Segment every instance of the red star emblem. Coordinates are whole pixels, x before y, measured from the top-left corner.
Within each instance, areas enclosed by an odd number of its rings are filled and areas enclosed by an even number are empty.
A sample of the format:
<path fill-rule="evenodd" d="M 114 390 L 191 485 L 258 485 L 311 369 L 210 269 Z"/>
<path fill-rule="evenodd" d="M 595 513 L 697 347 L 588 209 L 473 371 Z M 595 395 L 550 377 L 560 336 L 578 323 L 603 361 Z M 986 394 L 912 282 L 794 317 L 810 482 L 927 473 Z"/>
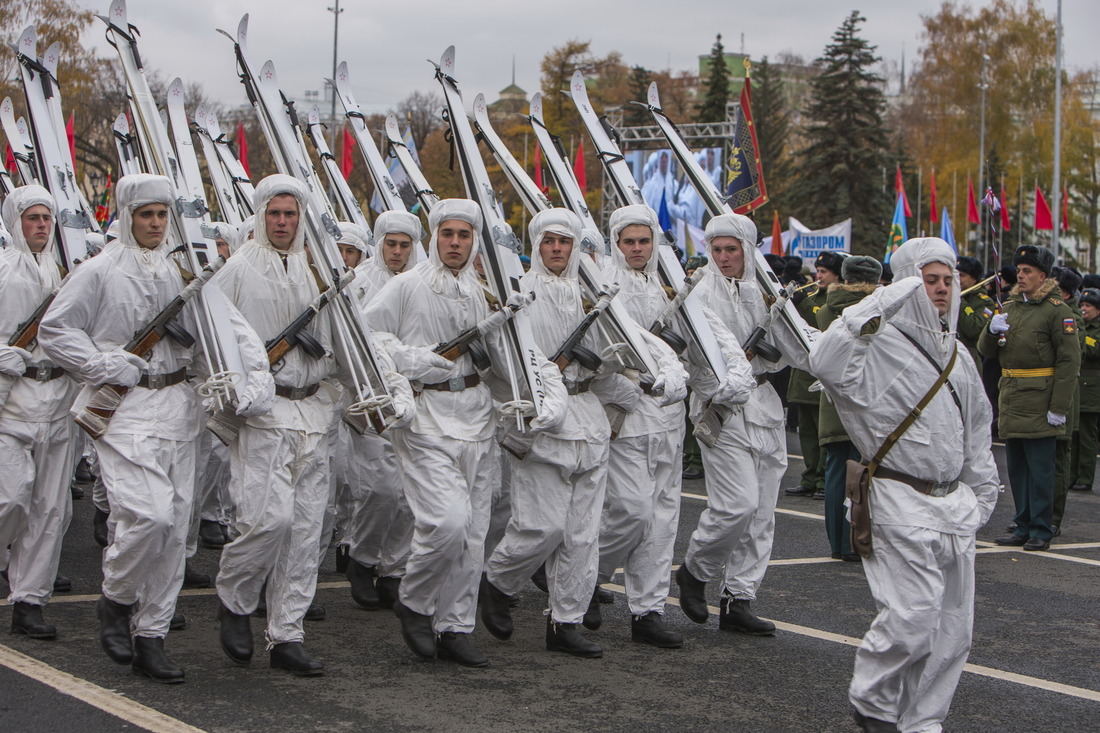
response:
<path fill-rule="evenodd" d="M 123 12 L 124 12 L 122 7 L 117 7 L 115 10 L 115 15 L 121 17 L 123 16 Z"/>

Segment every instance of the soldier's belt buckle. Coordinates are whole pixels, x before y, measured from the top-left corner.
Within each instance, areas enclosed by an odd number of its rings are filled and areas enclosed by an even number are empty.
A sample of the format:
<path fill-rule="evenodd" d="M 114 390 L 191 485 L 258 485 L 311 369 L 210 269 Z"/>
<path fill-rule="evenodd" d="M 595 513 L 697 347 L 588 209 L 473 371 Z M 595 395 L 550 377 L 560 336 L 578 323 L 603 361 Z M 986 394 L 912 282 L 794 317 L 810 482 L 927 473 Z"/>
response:
<path fill-rule="evenodd" d="M 952 481 L 950 482 L 930 482 L 930 488 L 928 495 L 939 498 L 941 498 L 951 493 L 956 482 Z"/>
<path fill-rule="evenodd" d="M 149 374 L 147 377 L 147 388 L 153 390 L 161 389 L 166 386 L 167 374 Z"/>
<path fill-rule="evenodd" d="M 35 381 L 40 382 L 47 382 L 51 380 L 53 373 L 53 368 L 49 367 L 40 367 L 35 376 Z"/>
<path fill-rule="evenodd" d="M 465 377 L 451 377 L 447 382 L 449 391 L 456 392 L 464 390 L 466 387 Z"/>

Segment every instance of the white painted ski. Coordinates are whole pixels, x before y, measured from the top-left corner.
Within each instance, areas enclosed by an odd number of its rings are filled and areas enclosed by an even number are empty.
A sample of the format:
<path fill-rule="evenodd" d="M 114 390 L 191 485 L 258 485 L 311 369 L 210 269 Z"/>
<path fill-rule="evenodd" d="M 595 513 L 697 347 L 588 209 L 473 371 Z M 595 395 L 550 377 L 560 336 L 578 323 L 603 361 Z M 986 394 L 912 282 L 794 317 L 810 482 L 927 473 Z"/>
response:
<path fill-rule="evenodd" d="M 357 224 L 367 233 L 370 250 L 373 251 L 373 239 L 370 225 L 324 137 L 323 126 L 320 120 L 320 108 L 313 104 L 309 113 L 306 132 L 315 149 L 329 181 L 333 196 L 343 214 L 343 220 Z"/>
<path fill-rule="evenodd" d="M 398 122 L 393 114 L 387 116 L 385 130 L 391 154 L 395 156 L 405 171 L 414 189 L 415 194 L 426 214 L 440 200 L 422 172 L 402 136 Z"/>
<path fill-rule="evenodd" d="M 10 98 L 6 96 L 0 106 L 0 125 L 3 129 L 9 145 L 12 149 L 17 171 L 22 185 L 39 184 L 34 147 L 28 144 L 26 136 L 20 132 L 18 123 L 15 117 L 14 106 Z"/>

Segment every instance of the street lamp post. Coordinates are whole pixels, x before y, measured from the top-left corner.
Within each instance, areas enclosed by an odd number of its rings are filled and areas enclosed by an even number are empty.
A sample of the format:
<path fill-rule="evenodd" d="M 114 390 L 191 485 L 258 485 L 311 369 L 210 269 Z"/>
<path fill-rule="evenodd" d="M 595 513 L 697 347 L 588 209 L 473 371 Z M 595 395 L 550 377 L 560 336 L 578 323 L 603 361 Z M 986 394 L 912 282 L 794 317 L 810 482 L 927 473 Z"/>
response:
<path fill-rule="evenodd" d="M 339 15 L 344 11 L 340 6 L 340 0 L 335 0 L 335 6 L 328 7 L 328 11 L 334 13 L 334 32 L 332 73 L 331 78 L 335 81 L 338 62 L 338 25 Z M 330 149 L 335 151 L 336 147 L 336 93 L 335 88 L 330 85 L 329 92 L 331 96 L 330 121 Z"/>

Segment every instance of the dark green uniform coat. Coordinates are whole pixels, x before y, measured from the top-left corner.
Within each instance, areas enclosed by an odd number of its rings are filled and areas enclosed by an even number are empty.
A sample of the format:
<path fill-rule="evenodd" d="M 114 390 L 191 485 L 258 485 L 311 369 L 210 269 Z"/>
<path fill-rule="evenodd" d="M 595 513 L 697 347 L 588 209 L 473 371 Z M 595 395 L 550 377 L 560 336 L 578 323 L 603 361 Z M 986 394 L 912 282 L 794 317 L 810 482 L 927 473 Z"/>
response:
<path fill-rule="evenodd" d="M 1047 411 L 1070 417 L 1072 411 L 1080 363 L 1081 351 L 1074 313 L 1062 300 L 1055 280 L 1048 279 L 1032 300 L 1027 299 L 1015 287 L 1005 305 L 1009 330 L 1004 348 L 998 345 L 998 335 L 984 329 L 979 340 L 979 350 L 982 356 L 999 358 L 1002 370 L 1054 368 L 1054 376 L 1022 377 L 1001 376 L 1000 381 L 998 433 L 1002 439 L 1013 438 L 1029 439 L 1065 435 L 1066 426 L 1051 426 L 1047 420 Z"/>
<path fill-rule="evenodd" d="M 819 330 L 824 331 L 836 320 L 844 309 L 862 300 L 876 289 L 877 285 L 864 283 L 844 284 L 837 283 L 829 287 L 825 305 L 817 313 L 817 323 Z M 850 439 L 840 420 L 835 408 L 823 391 L 818 394 L 820 401 L 818 433 L 820 446 L 824 446 L 830 443 L 849 441 Z"/>
<path fill-rule="evenodd" d="M 977 345 L 982 332 L 987 329 L 989 323 L 996 304 L 983 290 L 979 289 L 962 298 L 957 327 L 958 339 L 967 347 L 980 371 L 982 362 L 978 352 Z"/>

